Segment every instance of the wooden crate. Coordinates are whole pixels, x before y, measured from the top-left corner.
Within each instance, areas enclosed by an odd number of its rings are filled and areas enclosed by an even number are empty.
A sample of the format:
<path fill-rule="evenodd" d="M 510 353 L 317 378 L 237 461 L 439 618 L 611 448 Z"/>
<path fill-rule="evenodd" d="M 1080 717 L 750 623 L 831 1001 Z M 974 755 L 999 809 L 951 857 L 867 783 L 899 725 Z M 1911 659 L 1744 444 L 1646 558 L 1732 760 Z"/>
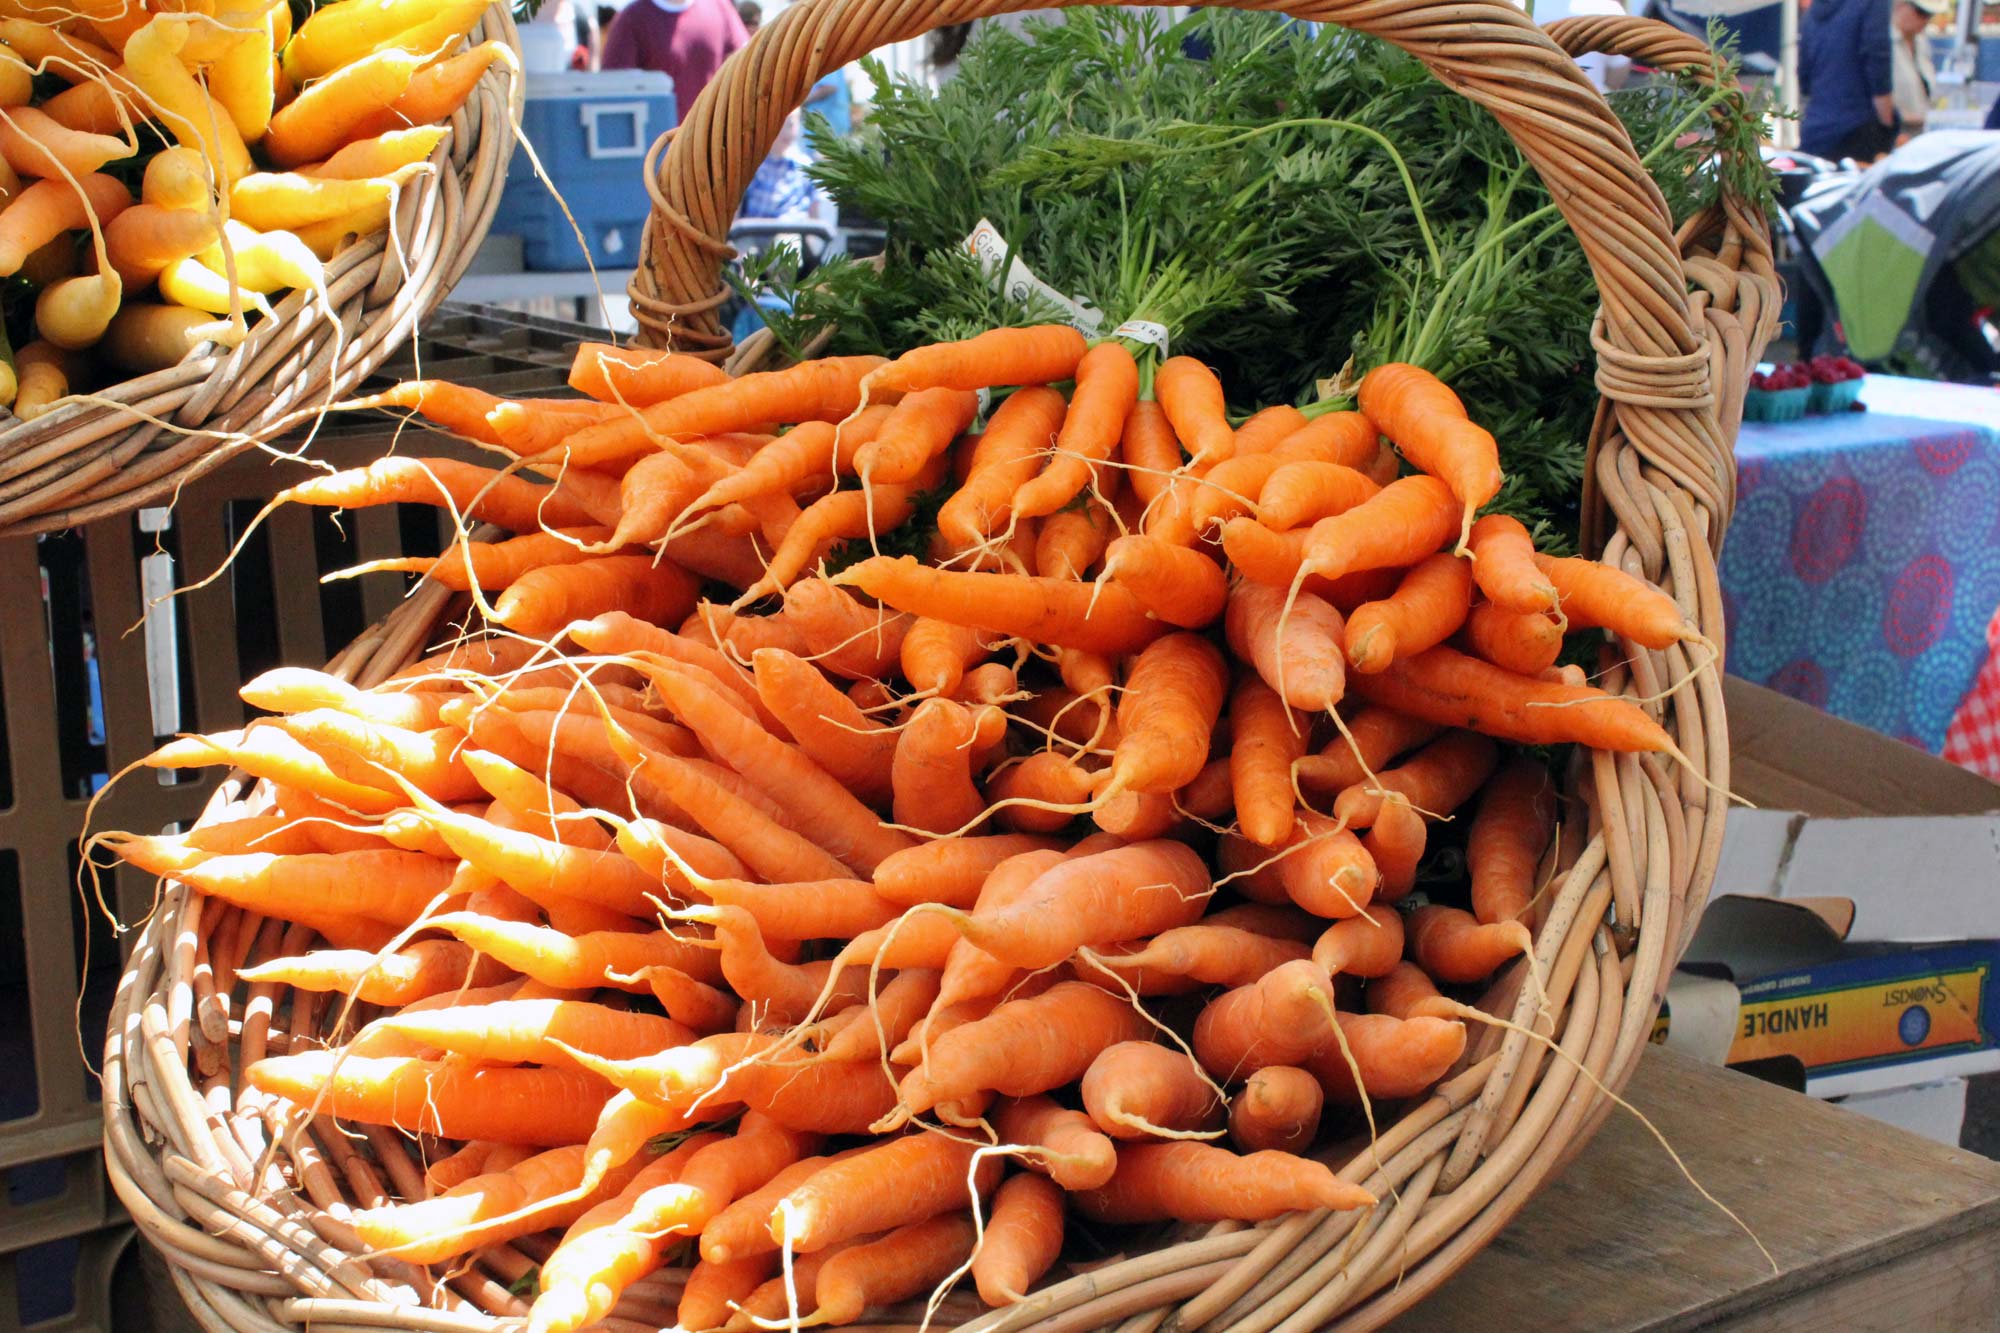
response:
<path fill-rule="evenodd" d="M 311 473 L 307 465 L 248 453 L 189 485 L 171 511 L 149 510 L 51 536 L 0 542 L 0 917 L 0 1115 L 0 1329 L 54 1309 L 53 1329 L 129 1326 L 104 1314 L 110 1273 L 125 1244 L 102 1170 L 96 1065 L 122 957 L 117 932 L 79 884 L 79 839 L 90 829 L 158 830 L 194 819 L 214 788 L 218 773 L 133 771 L 92 801 L 100 786 L 172 734 L 237 727 L 245 718 L 235 690 L 243 679 L 276 665 L 316 665 L 397 604 L 409 580 L 392 574 L 322 585 L 321 573 L 371 558 L 437 552 L 445 535 L 436 511 L 414 505 L 341 515 L 290 507 L 269 517 L 225 574 L 205 587 L 149 607 L 163 592 L 217 570 L 266 498 Z M 557 393 L 581 328 L 449 306 L 383 376 L 442 375 L 498 393 Z M 331 418 L 310 444 L 310 457 L 341 467 L 363 464 L 389 451 L 474 457 L 462 443 L 371 413 Z M 141 921 L 152 899 L 153 883 L 122 867 L 100 876 L 104 899 L 126 923 Z"/>

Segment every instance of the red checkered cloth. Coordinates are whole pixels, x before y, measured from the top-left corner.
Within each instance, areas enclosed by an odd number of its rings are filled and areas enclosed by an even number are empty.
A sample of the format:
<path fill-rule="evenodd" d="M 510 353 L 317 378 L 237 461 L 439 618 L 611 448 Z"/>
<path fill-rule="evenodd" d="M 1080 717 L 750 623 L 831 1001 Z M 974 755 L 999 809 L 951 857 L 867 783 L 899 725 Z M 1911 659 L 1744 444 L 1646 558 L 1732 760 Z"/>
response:
<path fill-rule="evenodd" d="M 1987 629 L 1988 656 L 1960 704 L 1950 723 L 1942 752 L 1943 757 L 1993 780 L 2000 781 L 2000 612 L 1996 612 Z"/>

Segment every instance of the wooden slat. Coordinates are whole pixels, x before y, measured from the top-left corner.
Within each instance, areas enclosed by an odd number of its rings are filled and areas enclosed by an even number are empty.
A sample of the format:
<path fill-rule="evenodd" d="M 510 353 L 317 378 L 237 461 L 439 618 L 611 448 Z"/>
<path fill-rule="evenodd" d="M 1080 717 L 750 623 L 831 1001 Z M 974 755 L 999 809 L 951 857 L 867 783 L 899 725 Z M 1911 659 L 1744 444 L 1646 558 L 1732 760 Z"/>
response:
<path fill-rule="evenodd" d="M 1626 1095 L 1668 1139 L 1695 1177 L 1753 1231 L 1780 1263 L 1776 1275 L 1741 1228 L 1694 1190 L 1645 1127 L 1620 1110 L 1560 1180 L 1532 1200 L 1513 1225 L 1396 1327 L 1420 1333 L 1481 1329 L 1588 1329 L 1608 1333 L 1653 1333 L 1692 1328 L 1952 1330 L 2000 1327 L 2000 1163 L 1930 1142 L 1819 1101 L 1660 1050 L 1648 1051 Z"/>

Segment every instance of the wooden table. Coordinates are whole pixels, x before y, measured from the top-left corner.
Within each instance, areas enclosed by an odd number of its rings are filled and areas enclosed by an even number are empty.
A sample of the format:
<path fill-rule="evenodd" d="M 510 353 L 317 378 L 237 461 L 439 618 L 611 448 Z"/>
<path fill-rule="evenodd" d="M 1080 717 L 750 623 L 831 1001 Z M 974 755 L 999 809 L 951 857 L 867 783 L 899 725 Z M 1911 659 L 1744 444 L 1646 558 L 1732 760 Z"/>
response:
<path fill-rule="evenodd" d="M 1773 1330 L 2000 1330 L 2000 1163 L 1939 1145 L 1818 1101 L 1658 1049 L 1647 1052 L 1627 1096 L 1663 1133 L 1701 1184 L 1738 1214 L 1776 1258 L 1776 1273 L 1744 1232 L 1694 1190 L 1652 1136 L 1631 1115 L 1616 1111 L 1586 1152 L 1486 1250 L 1395 1328 L 1418 1331 L 1590 1330 L 1599 1333 L 1715 1328 Z"/>

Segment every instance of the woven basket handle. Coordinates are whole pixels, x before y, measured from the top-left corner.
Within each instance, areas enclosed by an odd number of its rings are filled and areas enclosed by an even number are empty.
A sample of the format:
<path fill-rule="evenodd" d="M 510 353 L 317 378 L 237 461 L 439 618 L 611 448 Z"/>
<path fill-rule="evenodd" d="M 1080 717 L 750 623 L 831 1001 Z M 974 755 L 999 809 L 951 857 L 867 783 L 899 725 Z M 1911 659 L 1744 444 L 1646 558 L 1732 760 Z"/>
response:
<path fill-rule="evenodd" d="M 1703 328 L 1692 312 L 1686 275 L 1663 198 L 1609 107 L 1564 51 L 1508 0 L 1239 0 L 1229 7 L 1275 10 L 1381 37 L 1416 56 L 1442 81 L 1494 113 L 1532 163 L 1579 239 L 1594 272 L 1603 306 L 1599 380 L 1634 443 L 1671 446 L 1700 476 L 1697 495 L 1716 495 L 1733 465 L 1717 415 Z M 1044 0 L 802 0 L 758 32 L 701 92 L 683 124 L 647 160 L 654 205 L 630 291 L 642 341 L 720 360 L 732 344 L 715 312 L 730 296 L 720 270 L 732 253 L 726 238 L 744 191 L 787 117 L 818 79 L 885 45 L 920 36 L 937 27 L 1044 6 Z M 1693 54 L 1678 46 L 1661 59 Z"/>

